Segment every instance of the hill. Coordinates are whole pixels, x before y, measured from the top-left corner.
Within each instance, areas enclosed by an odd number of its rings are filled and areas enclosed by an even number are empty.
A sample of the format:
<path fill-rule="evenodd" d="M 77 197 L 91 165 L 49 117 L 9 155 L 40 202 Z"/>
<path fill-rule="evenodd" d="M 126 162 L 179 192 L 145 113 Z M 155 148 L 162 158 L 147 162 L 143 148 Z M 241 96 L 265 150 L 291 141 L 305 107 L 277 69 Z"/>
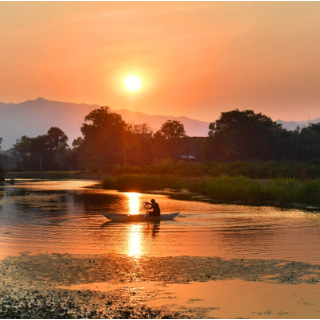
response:
<path fill-rule="evenodd" d="M 86 115 L 92 110 L 101 107 L 97 105 L 79 104 L 47 100 L 42 98 L 34 100 L 30 100 L 17 104 L 10 103 L 6 104 L 0 102 L 0 135 L 3 139 L 2 145 L 2 149 L 6 150 L 12 147 L 16 140 L 25 134 L 31 138 L 46 133 L 50 127 L 55 126 L 63 130 L 69 138 L 69 145 L 71 145 L 73 140 L 81 135 L 80 128 Z M 189 136 L 207 136 L 209 123 L 210 122 L 206 122 L 188 118 L 183 116 L 179 117 L 158 115 L 150 115 L 125 109 L 119 110 L 111 110 L 120 114 L 126 122 L 141 123 L 148 122 L 156 131 L 167 120 L 176 120 L 180 121 L 184 124 L 186 132 Z"/>
<path fill-rule="evenodd" d="M 285 128 L 289 130 L 295 130 L 298 126 L 301 128 L 305 127 L 309 125 L 309 123 L 318 123 L 320 122 L 320 118 L 317 118 L 312 120 L 296 121 L 285 121 L 278 119 L 276 122 L 280 124 L 282 124 L 283 128 Z"/>

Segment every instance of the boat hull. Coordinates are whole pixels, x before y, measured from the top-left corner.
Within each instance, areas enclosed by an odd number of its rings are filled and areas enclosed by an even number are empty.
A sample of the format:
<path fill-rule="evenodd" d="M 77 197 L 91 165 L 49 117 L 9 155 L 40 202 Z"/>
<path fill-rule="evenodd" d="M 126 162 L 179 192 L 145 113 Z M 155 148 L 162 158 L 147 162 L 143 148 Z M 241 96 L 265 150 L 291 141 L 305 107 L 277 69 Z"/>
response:
<path fill-rule="evenodd" d="M 108 219 L 117 222 L 132 222 L 149 221 L 153 221 L 157 222 L 158 221 L 173 220 L 180 212 L 173 213 L 167 214 L 162 214 L 159 216 L 145 216 L 144 214 L 140 215 L 119 214 L 114 213 L 102 212 L 103 215 Z"/>

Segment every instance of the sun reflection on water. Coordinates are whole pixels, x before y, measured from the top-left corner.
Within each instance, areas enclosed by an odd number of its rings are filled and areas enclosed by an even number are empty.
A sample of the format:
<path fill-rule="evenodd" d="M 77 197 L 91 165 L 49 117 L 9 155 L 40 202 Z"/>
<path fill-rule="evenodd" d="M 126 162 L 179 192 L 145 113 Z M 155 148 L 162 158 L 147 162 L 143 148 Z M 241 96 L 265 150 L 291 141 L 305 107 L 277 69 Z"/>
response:
<path fill-rule="evenodd" d="M 130 225 L 129 229 L 128 230 L 128 256 L 139 256 L 141 253 L 141 241 L 142 243 L 141 234 L 141 228 L 142 228 L 141 224 L 136 224 L 134 225 Z M 140 199 L 141 195 L 140 193 L 132 192 L 126 192 L 128 193 L 124 193 L 128 198 L 128 213 L 131 215 L 136 215 L 140 213 L 140 204 L 141 206 Z"/>
<path fill-rule="evenodd" d="M 141 231 L 142 225 L 140 224 L 136 224 L 138 225 L 131 225 L 129 231 L 129 239 L 128 256 L 137 256 L 141 255 L 141 240 L 142 242 L 141 235 Z"/>
<path fill-rule="evenodd" d="M 135 215 L 140 213 L 140 199 L 141 195 L 140 193 L 130 192 L 126 192 L 128 193 L 124 193 L 128 198 L 128 213 L 132 215 Z"/>

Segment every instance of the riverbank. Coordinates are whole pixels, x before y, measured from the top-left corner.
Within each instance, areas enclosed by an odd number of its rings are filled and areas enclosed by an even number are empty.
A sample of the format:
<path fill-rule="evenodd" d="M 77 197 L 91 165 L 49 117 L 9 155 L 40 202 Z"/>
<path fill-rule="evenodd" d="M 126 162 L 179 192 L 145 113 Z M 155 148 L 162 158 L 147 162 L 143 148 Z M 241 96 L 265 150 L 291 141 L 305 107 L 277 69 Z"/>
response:
<path fill-rule="evenodd" d="M 186 189 L 201 196 L 206 196 L 216 202 L 239 202 L 244 204 L 255 205 L 263 203 L 271 203 L 275 205 L 285 206 L 295 204 L 299 206 L 306 207 L 313 205 L 320 206 L 320 180 L 312 180 L 300 181 L 293 178 L 285 178 L 258 180 L 241 176 L 235 177 L 224 176 L 216 177 L 190 178 L 183 178 L 170 175 L 158 175 L 128 174 L 103 178 L 102 185 L 103 189 L 113 189 L 121 191 L 144 192 L 153 190 L 176 189 Z"/>
<path fill-rule="evenodd" d="M 5 179 L 11 183 L 16 179 L 37 179 L 56 180 L 63 179 L 102 180 L 102 188 L 111 190 L 143 192 L 155 190 L 160 191 L 167 189 L 185 189 L 191 191 L 193 199 L 207 199 L 214 202 L 237 203 L 255 205 L 268 204 L 282 206 L 291 206 L 313 210 L 320 210 L 320 179 L 315 179 L 301 180 L 293 178 L 255 179 L 243 176 L 235 176 L 223 175 L 215 177 L 208 175 L 202 175 L 195 177 L 190 173 L 183 176 L 175 174 L 153 174 L 149 173 L 143 174 L 139 173 L 123 174 L 118 173 L 124 170 L 134 171 L 134 167 L 118 167 L 116 174 L 106 176 L 101 173 L 93 173 L 81 171 L 61 171 L 5 172 Z M 175 191 L 175 197 L 183 198 L 188 197 L 187 193 L 182 194 Z M 197 164 L 192 164 L 193 168 L 197 168 Z M 151 170 L 155 170 L 155 165 Z"/>
<path fill-rule="evenodd" d="M 304 304 L 302 315 L 318 315 L 316 304 L 312 302 L 318 298 L 315 294 L 320 278 L 319 272 L 320 266 L 300 262 L 280 260 L 231 259 L 227 260 L 216 257 L 195 257 L 191 256 L 169 257 L 128 257 L 114 254 L 104 255 L 42 254 L 36 256 L 24 254 L 18 257 L 8 257 L 0 262 L 1 279 L 3 283 L 0 289 L 0 318 L 124 318 L 153 319 L 187 318 L 200 319 L 219 317 L 244 317 L 275 318 L 300 317 L 301 307 L 297 309 L 295 303 L 310 301 Z M 285 290 L 289 292 L 290 297 L 298 292 L 297 302 L 289 299 L 289 303 L 270 303 L 270 299 L 264 303 L 250 299 L 245 301 L 249 306 L 249 311 L 238 305 L 239 293 L 232 290 L 232 286 L 241 284 L 246 293 L 255 290 L 259 295 L 267 289 L 275 292 Z M 223 299 L 207 302 L 207 306 L 201 306 L 206 299 L 216 291 L 216 282 L 220 287 L 221 291 L 230 290 L 231 295 L 225 295 Z M 181 299 L 178 294 L 182 285 L 189 286 L 182 290 L 189 292 Z M 207 290 L 205 296 L 191 289 L 197 287 Z M 303 292 L 298 291 L 303 285 Z"/>
<path fill-rule="evenodd" d="M 235 177 L 244 176 L 253 179 L 265 179 L 288 178 L 293 178 L 301 180 L 320 178 L 320 160 L 315 159 L 307 162 L 297 161 L 247 161 L 242 161 L 222 162 L 214 161 L 201 163 L 175 162 L 167 158 L 167 161 L 163 161 L 155 165 L 137 166 L 127 165 L 129 166 L 108 166 L 101 168 L 99 172 L 106 175 L 112 175 L 117 176 L 127 174 L 169 175 L 173 175 L 186 178 L 194 178 L 203 176 L 218 177 L 224 175 Z"/>
<path fill-rule="evenodd" d="M 298 180 L 304 180 L 320 178 L 320 160 L 315 159 L 307 162 L 297 161 L 267 161 L 263 162 L 259 161 L 244 161 L 222 162 L 215 161 L 200 163 L 191 163 L 182 161 L 178 162 L 174 162 L 170 159 L 163 159 L 156 164 L 152 165 L 142 165 L 138 166 L 132 165 L 123 166 L 117 165 L 107 165 L 96 169 L 94 172 L 89 170 L 67 171 L 51 171 L 5 172 L 6 178 L 56 178 L 75 178 L 79 179 L 88 177 L 90 179 L 107 176 L 119 176 L 129 174 L 162 175 L 173 175 L 177 177 L 188 178 L 196 178 L 205 176 L 212 177 L 217 177 L 225 175 L 232 177 L 244 176 L 253 179 L 266 179 L 289 178 L 294 178 Z"/>
<path fill-rule="evenodd" d="M 82 171 L 32 171 L 26 172 L 20 171 L 22 172 L 5 172 L 5 176 L 3 177 L 7 180 L 16 179 L 46 179 L 50 180 L 67 179 L 77 179 L 88 180 L 86 179 L 93 180 L 99 180 L 103 179 L 104 175 L 97 173 L 89 173 Z"/>

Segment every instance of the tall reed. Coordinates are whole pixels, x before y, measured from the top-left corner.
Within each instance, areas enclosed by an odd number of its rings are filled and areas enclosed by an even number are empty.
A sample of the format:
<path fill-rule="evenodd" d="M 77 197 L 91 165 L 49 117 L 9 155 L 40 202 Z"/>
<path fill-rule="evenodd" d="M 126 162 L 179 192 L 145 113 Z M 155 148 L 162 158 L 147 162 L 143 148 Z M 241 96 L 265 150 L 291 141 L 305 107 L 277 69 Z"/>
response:
<path fill-rule="evenodd" d="M 209 196 L 213 199 L 229 202 L 238 201 L 249 204 L 258 204 L 267 201 L 274 201 L 281 205 L 287 205 L 295 202 L 320 205 L 320 180 L 314 180 L 300 181 L 293 178 L 282 178 L 263 180 L 255 180 L 242 176 L 235 177 L 223 176 L 201 179 L 180 178 L 172 175 L 127 174 L 118 176 L 105 178 L 102 182 L 102 187 L 106 189 L 115 189 L 121 191 L 130 191 L 143 192 L 151 190 L 159 190 L 167 188 L 176 189 L 189 189 L 190 191 Z"/>
<path fill-rule="evenodd" d="M 308 162 L 291 161 L 243 162 L 218 162 L 196 163 L 189 163 L 181 162 L 158 165 L 140 166 L 111 166 L 101 169 L 101 173 L 114 175 L 135 174 L 168 175 L 173 175 L 186 178 L 205 176 L 217 177 L 225 175 L 233 177 L 243 176 L 254 179 L 295 178 L 301 180 L 320 178 L 320 160 L 313 160 Z"/>

